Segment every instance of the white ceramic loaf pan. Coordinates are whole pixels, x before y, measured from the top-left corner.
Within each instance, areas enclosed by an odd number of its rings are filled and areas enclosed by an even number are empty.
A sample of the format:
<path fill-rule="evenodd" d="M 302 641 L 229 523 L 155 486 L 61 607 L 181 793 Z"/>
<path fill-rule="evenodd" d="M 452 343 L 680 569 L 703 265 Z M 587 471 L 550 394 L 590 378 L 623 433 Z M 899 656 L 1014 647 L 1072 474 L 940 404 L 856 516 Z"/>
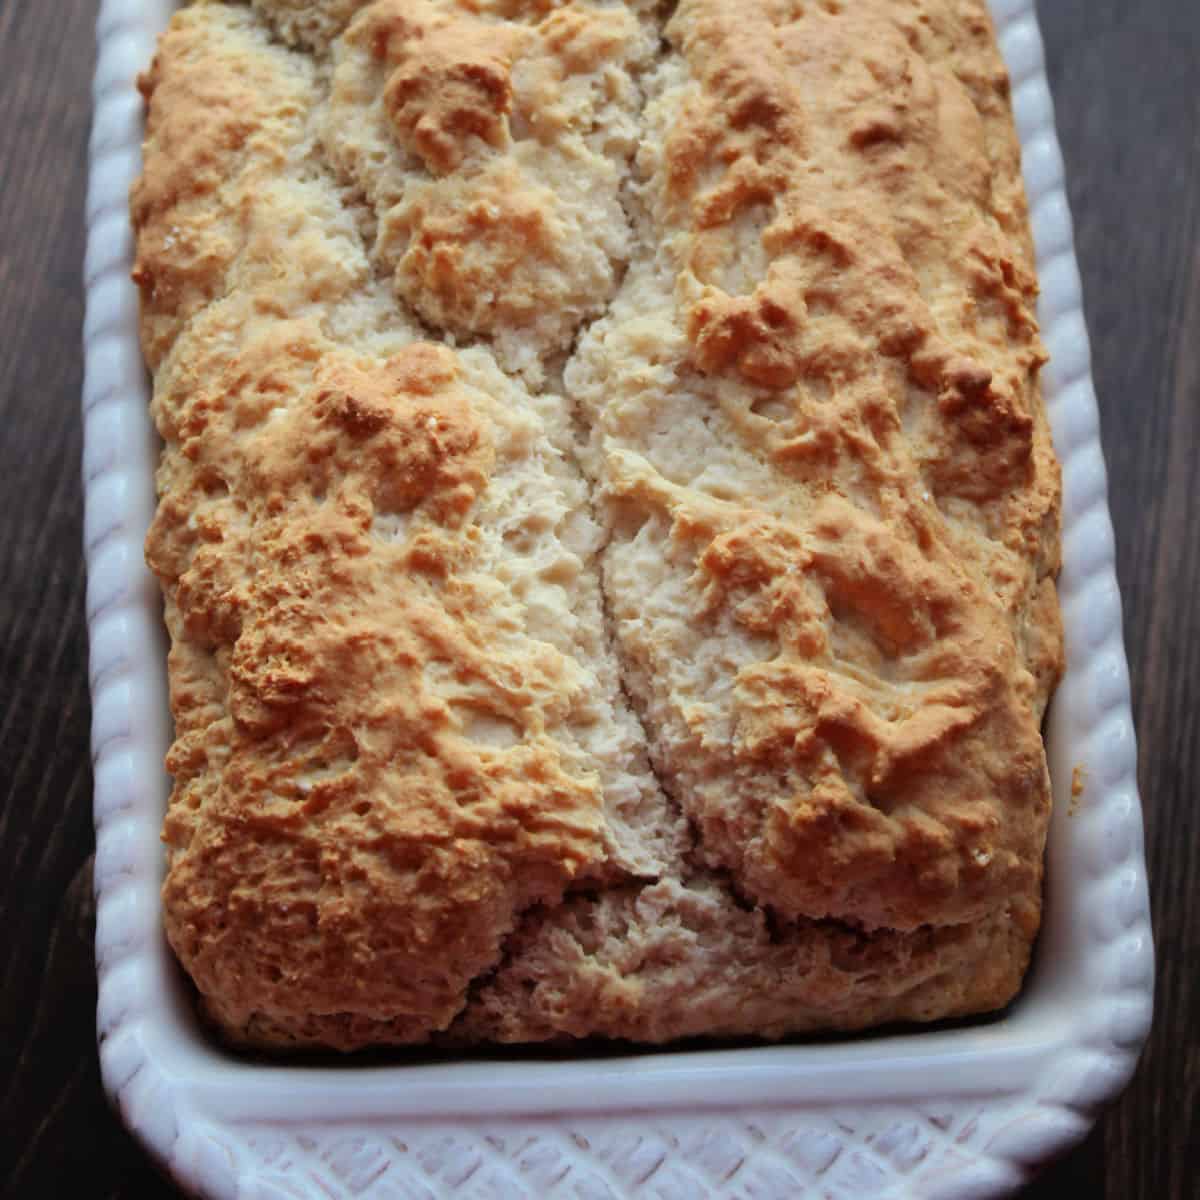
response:
<path fill-rule="evenodd" d="M 239 1062 L 213 1045 L 196 1025 L 161 931 L 159 825 L 170 786 L 162 765 L 170 729 L 157 587 L 143 564 L 142 541 L 153 510 L 156 448 L 137 333 L 126 191 L 139 169 L 141 102 L 134 85 L 173 6 L 170 0 L 102 0 L 88 220 L 84 469 L 95 786 L 99 1049 L 105 1085 L 130 1127 L 186 1188 L 214 1200 L 458 1197 L 667 1197 L 983 1198 L 1009 1194 L 1042 1162 L 1083 1136 L 1097 1110 L 1127 1082 L 1151 1021 L 1153 964 L 1132 721 L 1105 475 L 1071 227 L 1033 0 L 992 0 L 1012 78 L 1042 284 L 1041 317 L 1051 360 L 1043 381 L 1065 483 L 1063 599 L 1068 666 L 1049 718 L 1048 745 L 1056 802 L 1050 835 L 1045 929 L 1025 993 L 1001 1019 L 972 1026 L 809 1045 L 654 1053 L 627 1057 L 308 1067 Z"/>

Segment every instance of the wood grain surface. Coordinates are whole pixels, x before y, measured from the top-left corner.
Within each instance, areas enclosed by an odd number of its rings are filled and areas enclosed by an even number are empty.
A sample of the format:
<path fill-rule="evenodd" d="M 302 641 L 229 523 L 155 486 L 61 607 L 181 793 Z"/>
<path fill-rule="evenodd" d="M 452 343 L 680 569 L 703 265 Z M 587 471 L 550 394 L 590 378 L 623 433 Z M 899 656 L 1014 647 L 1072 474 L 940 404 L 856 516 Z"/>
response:
<path fill-rule="evenodd" d="M 1200 762 L 1200 508 L 1194 501 L 1200 442 L 1200 8 L 1199 0 L 1043 0 L 1040 7 L 1069 178 L 1104 427 L 1138 731 L 1158 960 L 1156 1025 L 1134 1082 L 1081 1147 L 1047 1169 L 1023 1200 L 1095 1197 L 1104 1200 L 1193 1200 L 1200 1192 L 1200 811 L 1195 801 Z M 84 579 L 81 555 L 80 418 L 83 218 L 96 0 L 0 0 L 0 736 L 0 1190 L 8 1198 L 165 1198 L 174 1196 L 103 1102 L 95 1050 L 90 871 L 92 844 Z"/>

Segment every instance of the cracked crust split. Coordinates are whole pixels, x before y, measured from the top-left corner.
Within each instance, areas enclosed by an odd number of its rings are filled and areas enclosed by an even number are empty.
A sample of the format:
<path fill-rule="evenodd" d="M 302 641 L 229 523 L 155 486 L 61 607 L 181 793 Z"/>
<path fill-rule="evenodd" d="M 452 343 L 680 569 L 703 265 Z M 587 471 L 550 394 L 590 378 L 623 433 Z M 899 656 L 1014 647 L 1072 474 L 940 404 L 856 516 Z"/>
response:
<path fill-rule="evenodd" d="M 1038 725 L 1062 663 L 1057 611 L 1058 477 L 1037 389 L 1036 290 L 1005 77 L 981 0 L 767 0 L 751 9 L 718 0 L 682 0 L 667 18 L 651 0 L 257 0 L 190 4 L 176 16 L 142 85 L 148 107 L 145 175 L 132 194 L 144 342 L 164 451 L 147 555 L 165 590 L 174 721 L 164 909 L 168 935 L 213 1022 L 231 1042 L 270 1048 L 610 1037 L 655 1042 L 696 1035 L 782 1035 L 988 1012 L 1018 989 L 1038 922 L 1049 787 Z"/>

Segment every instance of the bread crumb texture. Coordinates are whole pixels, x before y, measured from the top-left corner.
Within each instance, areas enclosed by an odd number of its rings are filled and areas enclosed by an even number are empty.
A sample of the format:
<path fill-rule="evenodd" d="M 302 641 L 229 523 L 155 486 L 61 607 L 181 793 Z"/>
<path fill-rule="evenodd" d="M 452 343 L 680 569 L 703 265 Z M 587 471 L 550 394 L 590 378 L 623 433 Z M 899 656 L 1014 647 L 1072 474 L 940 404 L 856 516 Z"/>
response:
<path fill-rule="evenodd" d="M 608 1038 L 658 1042 L 692 1035 L 774 1036 L 989 1012 L 1016 994 L 1038 925 L 1050 789 L 1039 724 L 1063 662 L 1057 599 L 1060 482 L 1038 389 L 1036 285 L 1007 81 L 982 0 L 680 0 L 669 15 L 651 0 L 256 0 L 189 4 L 175 16 L 141 85 L 148 111 L 144 174 L 132 192 L 144 345 L 164 447 L 147 556 L 164 589 L 174 730 L 163 903 L 168 936 L 213 1022 L 232 1043 L 267 1048 Z"/>

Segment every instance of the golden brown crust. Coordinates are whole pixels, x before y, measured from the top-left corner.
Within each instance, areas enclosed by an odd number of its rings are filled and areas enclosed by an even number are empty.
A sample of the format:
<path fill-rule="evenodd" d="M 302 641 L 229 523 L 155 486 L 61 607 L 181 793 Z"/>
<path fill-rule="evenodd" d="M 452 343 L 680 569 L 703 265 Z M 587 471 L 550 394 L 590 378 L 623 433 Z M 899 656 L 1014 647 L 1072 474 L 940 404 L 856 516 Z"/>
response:
<path fill-rule="evenodd" d="M 378 0 L 362 10 L 333 48 L 334 73 L 326 129 L 326 149 L 345 177 L 371 199 L 379 225 L 374 254 L 392 276 L 397 296 L 426 322 L 459 338 L 490 338 L 505 365 L 539 382 L 546 355 L 564 354 L 582 319 L 599 312 L 615 286 L 629 243 L 618 192 L 636 131 L 637 94 L 632 75 L 648 61 L 654 43 L 647 29 L 621 4 L 481 5 L 448 0 Z"/>
<path fill-rule="evenodd" d="M 344 30 L 357 11 L 369 4 L 373 0 L 251 0 L 252 4 L 270 23 L 273 30 L 290 45 L 302 45 L 319 53 L 327 50 L 331 41 Z"/>
<path fill-rule="evenodd" d="M 176 784 L 164 832 L 170 855 L 164 898 L 168 935 L 219 1024 L 234 1031 L 264 1020 L 319 1029 L 335 1041 L 344 1025 L 392 1041 L 419 1040 L 452 1020 L 472 979 L 493 964 L 520 911 L 559 899 L 565 886 L 614 857 L 596 778 L 565 758 L 572 709 L 588 682 L 554 645 L 526 638 L 513 654 L 509 615 L 480 566 L 487 542 L 473 514 L 515 445 L 497 448 L 488 432 L 501 418 L 462 376 L 463 363 L 447 348 L 411 340 L 386 356 L 335 343 L 323 330 L 346 299 L 340 278 L 323 278 L 320 219 L 329 195 L 304 191 L 311 170 L 304 109 L 256 109 L 231 97 L 240 146 L 255 145 L 257 162 L 222 159 L 232 115 L 199 122 L 188 135 L 185 161 L 222 161 L 225 178 L 202 192 L 154 182 L 170 172 L 186 110 L 150 124 L 147 176 L 134 198 L 144 263 L 159 244 L 161 224 L 185 242 L 209 238 L 233 249 L 210 262 L 202 292 L 223 298 L 203 309 L 185 289 L 160 287 L 161 272 L 139 267 L 145 337 L 159 358 L 154 411 L 167 446 L 158 478 L 161 500 L 146 552 L 166 591 L 176 738 L 168 763 Z M 194 80 L 226 82 L 247 61 L 280 94 L 296 69 L 239 13 L 213 7 L 179 17 L 164 42 L 156 71 L 175 106 Z M 279 218 L 281 198 L 261 195 L 261 175 L 269 167 L 289 178 L 297 251 L 312 273 L 285 268 L 256 235 L 259 218 Z"/>
<path fill-rule="evenodd" d="M 456 1014 L 467 983 L 496 960 L 500 940 L 529 903 L 556 901 L 565 885 L 604 855 L 597 787 L 565 773 L 550 730 L 568 685 L 558 654 L 532 651 L 522 664 L 494 661 L 490 597 L 472 586 L 473 531 L 467 515 L 490 473 L 493 451 L 457 382 L 452 354 L 420 343 L 379 365 L 356 364 L 302 325 L 281 324 L 218 370 L 201 361 L 187 376 L 186 393 L 163 396 L 192 428 L 177 452 L 168 452 L 160 482 L 166 496 L 147 542 L 149 562 L 168 586 L 169 620 L 178 648 L 173 662 L 176 706 L 186 713 L 187 656 L 206 655 L 218 662 L 227 692 L 222 717 L 179 732 L 169 763 L 178 791 L 165 827 L 172 865 L 164 892 L 169 934 L 219 1020 L 237 1028 L 259 1009 L 275 1014 L 347 1011 L 390 1023 L 395 1034 L 417 1038 Z M 501 755 L 481 751 L 463 736 L 461 719 L 424 680 L 439 667 L 449 670 L 480 713 L 519 730 L 519 744 Z M 424 521 L 405 543 L 381 545 L 371 525 L 390 513 Z M 290 395 L 287 414 L 269 417 L 276 388 Z"/>
<path fill-rule="evenodd" d="M 231 176 L 257 165 L 250 139 L 280 134 L 288 108 L 302 102 L 304 88 L 312 83 L 301 72 L 293 82 L 263 69 L 257 56 L 234 43 L 216 62 L 189 55 L 190 26 L 182 19 L 164 35 L 152 67 L 138 81 L 147 106 L 146 165 L 131 194 L 131 215 L 138 237 L 133 277 L 142 295 L 142 340 L 149 366 L 156 369 L 183 323 L 216 296 L 240 247 L 241 229 L 235 220 L 221 220 L 220 192 Z"/>
<path fill-rule="evenodd" d="M 1036 384 L 1043 354 L 1034 315 L 1036 285 L 1024 243 L 1009 237 L 993 208 L 994 178 L 1014 165 L 999 151 L 994 159 L 970 91 L 945 61 L 927 61 L 891 4 L 817 5 L 778 0 L 743 9 L 715 0 L 683 0 L 667 32 L 681 46 L 684 67 L 666 71 L 652 114 L 667 136 L 645 156 L 651 237 L 668 247 L 673 278 L 635 277 L 572 378 L 589 400 L 598 474 L 635 536 L 618 535 L 609 556 L 615 610 L 661 767 L 700 834 L 702 861 L 730 872 L 745 895 L 788 918 L 836 918 L 867 929 L 910 930 L 979 920 L 1003 906 L 1036 920 L 1050 792 L 1038 724 L 1062 655 L 1052 615 L 1059 484 Z M 612 341 L 659 314 L 685 331 L 674 373 L 692 413 L 642 386 L 648 355 L 613 356 Z M 688 647 L 708 640 L 726 644 L 733 684 L 719 703 L 703 702 L 706 683 L 675 666 Z M 649 610 L 673 572 L 685 588 L 685 612 Z M 980 77 L 1003 88 L 996 52 L 985 43 Z M 953 28 L 949 4 L 911 5 Z M 673 424 L 669 443 L 653 430 Z"/>
<path fill-rule="evenodd" d="M 369 44 L 373 57 L 386 63 L 391 72 L 383 91 L 384 106 L 402 142 L 435 173 L 444 174 L 460 166 L 474 136 L 493 148 L 504 148 L 510 141 L 508 118 L 513 106 L 512 61 L 521 39 L 519 30 L 509 27 L 493 28 L 480 23 L 464 27 L 464 22 L 432 4 L 396 3 L 371 6 L 358 29 L 358 37 Z"/>
<path fill-rule="evenodd" d="M 175 739 L 164 906 L 169 938 L 226 1037 L 261 1046 L 540 1039 L 593 1034 L 655 1041 L 703 1033 L 771 1035 L 986 1012 L 1014 995 L 1037 927 L 1049 788 L 1039 723 L 1062 663 L 1057 594 L 1059 481 L 1039 393 L 1035 279 L 1005 76 L 981 0 L 682 1 L 663 32 L 649 3 L 482 0 L 256 0 L 253 8 L 197 3 L 176 16 L 142 85 L 148 106 L 145 174 L 132 195 L 144 340 L 165 448 L 147 554 L 166 594 Z M 592 492 L 570 460 L 573 419 L 589 427 L 581 458 Z M 541 389 L 579 338 L 563 376 L 572 403 Z"/>

